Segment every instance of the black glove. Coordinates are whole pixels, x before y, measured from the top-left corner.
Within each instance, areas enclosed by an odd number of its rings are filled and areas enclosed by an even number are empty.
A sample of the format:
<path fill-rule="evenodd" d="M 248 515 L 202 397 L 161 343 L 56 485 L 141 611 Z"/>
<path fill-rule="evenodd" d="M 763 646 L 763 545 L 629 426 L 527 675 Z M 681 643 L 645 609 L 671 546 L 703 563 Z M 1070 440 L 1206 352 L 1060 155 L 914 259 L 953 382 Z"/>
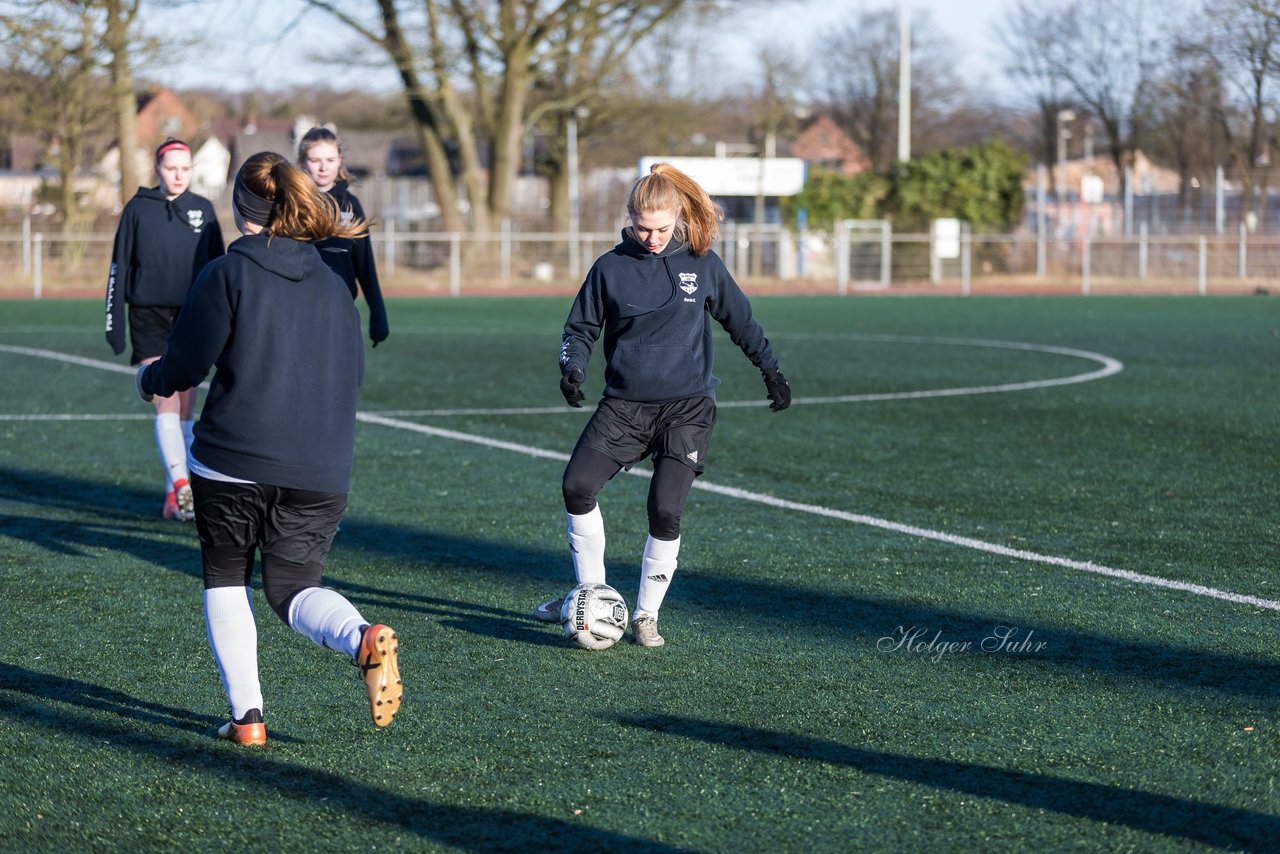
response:
<path fill-rule="evenodd" d="M 776 413 L 789 407 L 791 400 L 791 390 L 788 382 L 780 371 L 775 368 L 768 370 L 761 370 L 770 402 L 770 409 Z"/>
<path fill-rule="evenodd" d="M 563 374 L 560 383 L 560 389 L 568 405 L 579 409 L 586 397 L 580 387 L 586 379 L 582 370 L 576 367 L 572 367 Z"/>
<path fill-rule="evenodd" d="M 389 335 L 389 329 L 385 309 L 370 307 L 369 328 L 369 335 L 374 349 L 380 343 L 386 340 Z"/>

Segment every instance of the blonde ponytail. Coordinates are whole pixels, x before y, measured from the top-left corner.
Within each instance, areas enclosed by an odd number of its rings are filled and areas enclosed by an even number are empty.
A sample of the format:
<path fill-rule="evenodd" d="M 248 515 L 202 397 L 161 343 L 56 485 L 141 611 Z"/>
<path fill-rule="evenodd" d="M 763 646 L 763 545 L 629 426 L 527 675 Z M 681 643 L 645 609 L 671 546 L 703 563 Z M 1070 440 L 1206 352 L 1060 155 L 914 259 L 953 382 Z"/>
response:
<path fill-rule="evenodd" d="M 650 174 L 637 180 L 630 193 L 627 204 L 628 214 L 633 220 L 641 213 L 663 210 L 674 210 L 677 216 L 676 237 L 687 242 L 692 253 L 697 256 L 705 255 L 718 235 L 720 223 L 723 219 L 723 211 L 697 182 L 671 164 L 663 162 L 651 165 Z"/>
<path fill-rule="evenodd" d="M 238 176 L 245 188 L 255 196 L 273 203 L 264 229 L 269 235 L 307 241 L 316 241 L 331 237 L 357 238 L 367 233 L 367 225 L 362 219 L 343 223 L 336 202 L 317 188 L 313 180 L 282 156 L 273 152 L 263 152 L 250 157 L 242 166 Z"/>

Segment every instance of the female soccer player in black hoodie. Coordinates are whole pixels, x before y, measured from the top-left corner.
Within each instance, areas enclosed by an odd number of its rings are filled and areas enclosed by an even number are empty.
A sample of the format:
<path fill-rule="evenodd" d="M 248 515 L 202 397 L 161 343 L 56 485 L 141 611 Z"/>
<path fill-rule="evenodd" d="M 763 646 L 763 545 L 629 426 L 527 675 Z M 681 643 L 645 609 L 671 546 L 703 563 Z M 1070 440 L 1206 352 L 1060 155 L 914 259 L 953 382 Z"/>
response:
<path fill-rule="evenodd" d="M 637 602 L 631 625 L 634 643 L 651 648 L 665 644 L 657 629 L 658 612 L 675 572 L 680 544 L 680 520 L 693 479 L 702 473 L 716 419 L 715 388 L 721 381 L 712 374 L 712 318 L 762 373 L 773 412 L 789 407 L 791 390 L 746 297 L 711 247 L 722 211 L 695 181 L 669 164 L 658 163 L 632 187 L 627 208 L 630 221 L 619 244 L 596 260 L 579 292 L 566 321 L 559 358 L 562 394 L 571 406 L 582 406 L 586 365 L 601 334 L 605 360 L 603 396 L 578 441 L 562 478 L 568 533 L 577 584 L 605 582 L 605 525 L 595 495 L 621 469 L 651 456 L 654 468 L 647 502 L 649 533 L 643 552 Z M 532 615 L 541 621 L 558 621 L 562 599 L 538 605 Z"/>
<path fill-rule="evenodd" d="M 211 202 L 189 191 L 193 158 L 187 143 L 170 137 L 155 151 L 155 170 L 160 185 L 156 188 L 141 187 L 124 208 L 116 232 L 106 296 L 105 337 L 117 356 L 125 350 L 125 304 L 129 304 L 128 323 L 132 344 L 131 364 L 152 362 L 164 351 L 166 338 L 197 274 L 207 262 L 223 254 L 224 242 Z M 186 456 L 190 445 L 195 394 L 192 389 L 169 397 L 156 397 L 155 439 L 166 474 L 166 494 L 162 516 L 189 521 L 194 517 Z"/>
<path fill-rule="evenodd" d="M 362 289 L 369 312 L 369 335 L 374 347 L 388 337 L 389 331 L 385 306 L 377 274 L 371 242 L 367 233 L 352 239 L 338 237 L 330 238 L 316 243 L 322 258 L 346 283 L 354 300 Z M 334 132 L 324 127 L 313 127 L 299 141 L 297 163 L 338 206 L 343 221 L 367 220 L 360 201 L 349 189 L 351 178 L 344 168 L 339 140 Z"/>
<path fill-rule="evenodd" d="M 203 563 L 204 608 L 209 638 L 233 717 L 217 734 L 240 744 L 262 744 L 266 740 L 250 585 L 255 553 L 260 553 L 263 588 L 269 605 L 289 627 L 324 647 L 343 652 L 360 666 L 374 723 L 386 727 L 398 711 L 402 695 L 395 633 L 385 625 L 370 625 L 344 596 L 321 585 L 324 563 L 347 502 L 353 459 L 357 398 L 365 367 L 358 313 L 342 280 L 323 263 L 314 242 L 331 237 L 351 239 L 363 232 L 363 221 L 343 222 L 309 178 L 279 154 L 263 152 L 248 159 L 236 177 L 232 198 L 237 228 L 245 235 L 231 244 L 226 256 L 209 264 L 194 283 L 161 359 L 137 371 L 138 393 L 145 399 L 194 387 L 213 369 L 209 393 L 195 429 L 191 455 L 196 521 Z"/>

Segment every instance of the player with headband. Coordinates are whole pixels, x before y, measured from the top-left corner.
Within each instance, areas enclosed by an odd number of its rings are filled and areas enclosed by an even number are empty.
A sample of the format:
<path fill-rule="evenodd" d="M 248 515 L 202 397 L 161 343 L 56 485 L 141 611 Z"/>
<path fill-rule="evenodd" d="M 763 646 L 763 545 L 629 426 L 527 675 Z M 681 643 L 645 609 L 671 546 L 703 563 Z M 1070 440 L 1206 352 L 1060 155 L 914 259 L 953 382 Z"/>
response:
<path fill-rule="evenodd" d="M 107 342 L 118 356 L 126 349 L 126 319 L 132 345 L 131 364 L 154 362 L 164 351 L 166 340 L 194 279 L 207 262 L 224 254 L 224 241 L 211 201 L 191 192 L 192 158 L 191 148 L 181 140 L 168 138 L 155 150 L 155 173 L 159 183 L 156 188 L 141 187 L 123 209 L 116 232 L 106 293 L 105 330 Z M 191 442 L 196 392 L 189 390 L 171 396 L 155 398 L 154 436 L 167 480 L 162 517 L 189 521 L 195 517 L 186 456 Z"/>
<path fill-rule="evenodd" d="M 250 157 L 236 175 L 232 201 L 236 225 L 242 234 L 221 258 L 207 265 L 195 282 L 159 361 L 140 367 L 135 379 L 143 399 L 194 388 L 213 370 L 209 393 L 195 428 L 190 458 L 203 570 L 205 616 L 208 636 L 232 713 L 217 735 L 238 744 L 254 745 L 266 742 L 251 586 L 255 557 L 259 557 L 263 592 L 274 613 L 292 629 L 328 649 L 340 651 L 359 666 L 374 725 L 387 726 L 400 708 L 402 690 L 397 661 L 398 638 L 387 625 L 369 623 L 341 593 L 321 585 L 325 562 L 347 502 L 353 464 L 357 400 L 365 365 L 359 315 L 342 279 L 325 265 L 315 244 L 330 237 L 353 239 L 365 232 L 363 221 L 345 221 L 309 178 L 279 154 L 264 152 Z"/>

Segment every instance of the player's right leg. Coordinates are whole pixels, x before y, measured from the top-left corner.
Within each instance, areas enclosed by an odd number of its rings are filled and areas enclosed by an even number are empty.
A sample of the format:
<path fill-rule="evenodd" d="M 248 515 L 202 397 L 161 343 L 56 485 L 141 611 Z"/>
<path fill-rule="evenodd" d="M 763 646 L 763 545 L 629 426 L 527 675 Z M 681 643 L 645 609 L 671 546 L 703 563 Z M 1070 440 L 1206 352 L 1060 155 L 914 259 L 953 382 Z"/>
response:
<path fill-rule="evenodd" d="M 595 497 L 600 489 L 621 469 L 621 465 L 599 451 L 580 445 L 574 451 L 564 473 L 562 489 L 566 510 L 567 535 L 574 571 L 576 584 L 605 583 L 606 578 L 604 559 L 606 540 L 603 517 Z M 533 618 L 545 622 L 559 622 L 563 596 L 542 603 L 532 611 Z"/>
<path fill-rule="evenodd" d="M 231 720 L 219 729 L 218 736 L 243 745 L 266 743 L 266 731 L 262 716 L 264 705 L 258 671 L 257 636 L 249 586 L 263 507 L 261 490 L 257 485 L 218 482 L 196 476 L 193 489 L 199 494 L 196 522 L 200 537 L 204 588 L 204 611 L 208 640 L 227 697 Z"/>

